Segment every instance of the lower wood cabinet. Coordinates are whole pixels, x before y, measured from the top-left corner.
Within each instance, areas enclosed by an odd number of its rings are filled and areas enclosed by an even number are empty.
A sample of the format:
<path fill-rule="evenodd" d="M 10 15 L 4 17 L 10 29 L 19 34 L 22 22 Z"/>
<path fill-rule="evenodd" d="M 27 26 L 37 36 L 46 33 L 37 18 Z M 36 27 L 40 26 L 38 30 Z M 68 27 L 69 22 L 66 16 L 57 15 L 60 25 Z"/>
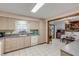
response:
<path fill-rule="evenodd" d="M 25 37 L 18 37 L 16 41 L 16 45 L 17 45 L 16 49 L 20 49 L 24 47 L 24 43 Z"/>
<path fill-rule="evenodd" d="M 4 38 L 0 38 L 0 57 L 3 53 L 4 49 Z"/>
<path fill-rule="evenodd" d="M 31 45 L 31 41 L 30 36 L 26 37 L 14 37 L 16 38 L 13 37 L 9 38 L 5 38 L 4 45 L 4 53 L 12 51 L 26 47 L 32 46 Z"/>
<path fill-rule="evenodd" d="M 29 36 L 27 37 L 25 37 L 24 43 L 24 47 L 30 47 L 31 45 L 31 37 Z"/>
<path fill-rule="evenodd" d="M 4 53 L 7 52 L 11 51 L 15 49 L 16 49 L 17 45 L 16 46 L 17 41 L 16 43 L 17 38 L 5 38 L 4 47 Z"/>
<path fill-rule="evenodd" d="M 8 37 L 4 38 L 4 49 L 3 53 L 4 53 L 16 50 L 23 48 L 29 47 L 35 45 L 39 44 L 44 42 L 44 40 L 40 39 L 39 36 L 32 36 L 34 37 L 28 36 L 22 36 L 18 37 Z"/>

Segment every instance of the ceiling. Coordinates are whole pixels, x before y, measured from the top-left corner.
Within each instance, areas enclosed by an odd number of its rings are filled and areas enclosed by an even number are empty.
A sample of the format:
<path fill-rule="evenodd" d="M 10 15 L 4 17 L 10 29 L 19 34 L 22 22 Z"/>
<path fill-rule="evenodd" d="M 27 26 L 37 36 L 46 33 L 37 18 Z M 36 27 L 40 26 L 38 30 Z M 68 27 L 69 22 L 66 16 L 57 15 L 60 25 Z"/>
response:
<path fill-rule="evenodd" d="M 36 13 L 32 13 L 31 11 L 32 9 L 35 5 L 35 3 L 0 3 L 0 11 L 1 11 L 9 12 L 21 15 L 29 16 L 39 18 L 46 18 L 58 16 L 62 14 L 64 14 L 70 12 L 74 10 L 78 10 L 77 9 L 79 10 L 79 4 L 77 3 L 47 3 L 44 5 L 42 5 L 44 6 L 40 8 Z"/>

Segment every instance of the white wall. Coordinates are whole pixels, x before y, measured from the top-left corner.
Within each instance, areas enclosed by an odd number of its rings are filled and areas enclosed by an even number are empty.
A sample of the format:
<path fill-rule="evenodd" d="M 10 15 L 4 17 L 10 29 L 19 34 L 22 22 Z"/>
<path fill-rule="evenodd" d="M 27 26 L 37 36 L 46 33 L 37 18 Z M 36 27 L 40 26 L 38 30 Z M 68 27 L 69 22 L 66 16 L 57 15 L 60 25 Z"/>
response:
<path fill-rule="evenodd" d="M 65 29 L 65 23 L 62 19 L 62 21 L 54 21 L 54 23 L 56 27 L 56 29 Z"/>
<path fill-rule="evenodd" d="M 58 29 L 64 29 L 65 31 L 65 24 L 64 20 L 60 21 L 52 21 L 51 24 L 54 24 L 57 30 Z"/>

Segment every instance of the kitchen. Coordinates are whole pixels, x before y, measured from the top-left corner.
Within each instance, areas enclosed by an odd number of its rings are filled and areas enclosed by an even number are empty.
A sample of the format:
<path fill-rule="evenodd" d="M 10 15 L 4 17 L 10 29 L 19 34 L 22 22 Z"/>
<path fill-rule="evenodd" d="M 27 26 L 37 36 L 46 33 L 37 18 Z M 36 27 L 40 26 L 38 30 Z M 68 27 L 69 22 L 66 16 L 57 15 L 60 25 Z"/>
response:
<path fill-rule="evenodd" d="M 70 26 L 68 22 L 71 22 L 68 20 L 74 20 L 75 22 L 74 18 L 72 19 L 73 16 L 76 15 L 74 16 L 79 16 L 79 12 L 77 12 L 73 11 L 75 8 L 79 7 L 79 4 L 62 4 L 58 3 L 58 4 L 40 3 L 28 3 L 30 4 L 24 3 L 26 4 L 22 3 L 18 4 L 17 3 L 11 4 L 7 4 L 3 3 L 5 4 L 0 4 L 0 54 L 4 56 L 9 55 L 7 56 L 12 55 L 12 56 L 16 55 L 26 55 L 24 56 L 30 55 L 34 56 L 39 55 L 47 56 L 49 55 L 53 56 L 56 55 L 60 56 L 61 46 L 64 46 L 60 44 L 65 43 L 64 40 L 62 43 L 62 38 L 63 34 L 65 36 L 65 34 L 69 36 L 66 36 L 67 38 L 65 39 L 71 39 L 71 35 L 70 37 L 69 34 L 73 34 L 72 32 L 68 32 L 71 30 L 67 30 L 67 31 L 65 30 L 70 28 L 66 28 L 65 24 Z M 56 14 L 54 14 L 55 12 L 58 16 L 59 12 L 61 14 L 57 17 L 56 15 L 55 19 L 53 16 Z M 63 13 L 64 12 L 66 11 L 71 11 L 71 12 L 68 12 L 68 15 L 63 15 L 67 13 Z M 53 24 L 49 24 L 50 21 L 52 21 L 51 23 Z M 72 9 L 72 12 L 71 10 L 70 8 L 69 10 L 70 6 Z M 64 45 L 71 43 L 69 42 Z M 36 9 L 35 6 L 38 6 Z M 39 7 L 39 6 L 43 6 L 44 7 Z M 55 52 L 56 50 L 56 53 L 51 53 L 54 52 Z M 74 33 L 75 34 L 77 34 L 77 32 Z M 36 10 L 37 8 L 38 12 Z M 72 17 L 71 18 L 71 19 L 68 18 Z M 22 52 L 19 51 L 22 50 Z M 52 9 L 54 8 L 55 10 Z M 62 11 L 60 10 L 63 10 L 63 12 Z M 48 44 L 43 44 L 46 43 Z M 75 38 L 77 38 L 76 36 Z M 79 21 L 79 18 L 78 19 Z M 17 53 L 18 51 L 18 54 Z"/>
<path fill-rule="evenodd" d="M 37 19 L 36 20 L 35 22 L 34 18 L 30 18 L 26 17 L 25 19 L 31 19 L 29 20 L 17 20 L 20 18 L 13 18 L 13 14 L 12 17 L 8 17 L 0 16 L 0 33 L 2 33 L 0 39 L 0 44 L 1 42 L 0 48 L 1 46 L 0 50 L 0 54 L 3 55 L 5 53 L 11 52 L 17 50 L 30 47 L 36 45 L 46 43 L 45 34 L 46 36 L 45 31 L 45 21 Z"/>

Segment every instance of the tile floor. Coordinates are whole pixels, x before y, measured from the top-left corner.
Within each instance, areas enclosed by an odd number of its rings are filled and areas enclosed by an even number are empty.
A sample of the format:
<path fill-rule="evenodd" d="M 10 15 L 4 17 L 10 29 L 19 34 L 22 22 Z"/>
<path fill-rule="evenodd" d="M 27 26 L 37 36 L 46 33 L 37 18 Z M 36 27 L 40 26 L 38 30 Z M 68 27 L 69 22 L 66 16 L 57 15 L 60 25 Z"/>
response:
<path fill-rule="evenodd" d="M 3 55 L 6 56 L 60 56 L 60 49 L 66 44 L 61 43 L 59 39 L 53 39 L 52 43 L 50 44 L 44 44 L 35 46 L 28 48 L 20 50 L 13 52 L 5 54 Z"/>

